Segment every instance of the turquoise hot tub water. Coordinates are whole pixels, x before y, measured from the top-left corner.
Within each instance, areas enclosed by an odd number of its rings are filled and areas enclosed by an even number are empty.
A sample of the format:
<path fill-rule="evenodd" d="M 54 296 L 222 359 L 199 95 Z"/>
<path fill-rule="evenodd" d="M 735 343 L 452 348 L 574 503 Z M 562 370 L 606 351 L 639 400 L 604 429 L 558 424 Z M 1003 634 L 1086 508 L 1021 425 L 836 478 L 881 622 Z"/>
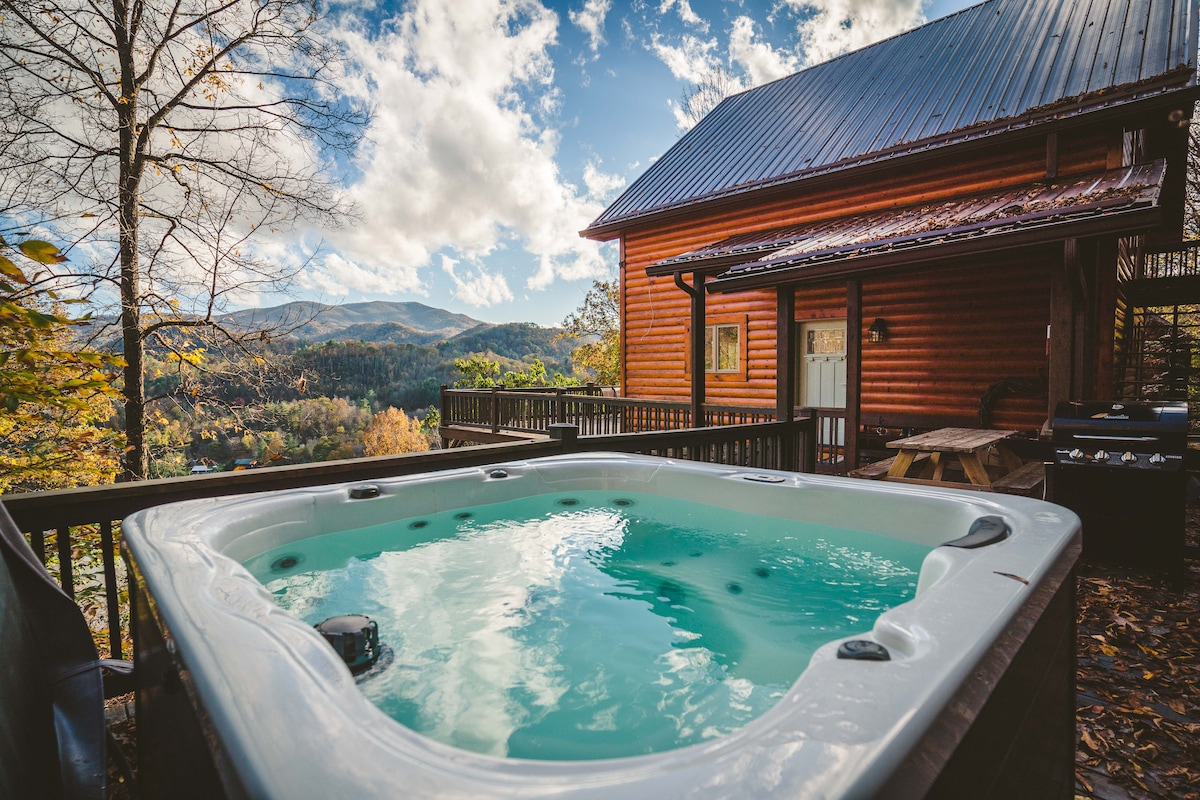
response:
<path fill-rule="evenodd" d="M 793 519 L 757 515 L 665 496 L 632 492 L 576 491 L 552 493 L 430 514 L 307 539 L 268 550 L 245 561 L 246 568 L 271 591 L 278 605 L 311 625 L 340 614 L 365 613 L 377 622 L 389 655 L 357 681 L 362 692 L 389 717 L 436 741 L 479 753 L 515 758 L 573 761 L 649 754 L 712 740 L 739 729 L 780 702 L 821 644 L 869 629 L 881 613 L 914 597 L 921 563 L 932 547 L 905 540 Z"/>

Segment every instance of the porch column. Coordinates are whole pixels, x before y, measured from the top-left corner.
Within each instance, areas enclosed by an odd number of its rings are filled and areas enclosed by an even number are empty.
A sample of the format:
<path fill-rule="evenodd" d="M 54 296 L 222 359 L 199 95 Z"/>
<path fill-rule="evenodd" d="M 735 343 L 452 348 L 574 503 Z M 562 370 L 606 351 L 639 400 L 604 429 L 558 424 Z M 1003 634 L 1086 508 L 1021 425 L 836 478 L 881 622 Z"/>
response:
<path fill-rule="evenodd" d="M 1050 308 L 1047 352 L 1048 368 L 1048 417 L 1052 419 L 1058 402 L 1073 399 L 1073 364 L 1075 332 L 1074 328 L 1075 306 L 1069 276 L 1078 265 L 1079 257 L 1077 240 L 1071 239 L 1064 242 L 1062 263 L 1051 267 L 1050 284 Z"/>
<path fill-rule="evenodd" d="M 794 313 L 795 309 L 795 287 L 779 286 L 777 290 L 777 355 L 776 420 L 781 422 L 793 420 L 795 407 L 796 383 L 795 355 L 793 351 L 795 335 Z"/>
<path fill-rule="evenodd" d="M 846 331 L 846 409 L 844 445 L 844 472 L 858 467 L 858 441 L 861 424 L 861 368 L 862 346 L 862 293 L 861 280 L 856 278 L 847 279 L 846 291 L 847 326 Z"/>
<path fill-rule="evenodd" d="M 691 299 L 691 397 L 691 427 L 698 428 L 704 427 L 704 273 L 697 270 L 691 273 L 691 287 L 683 283 L 682 277 L 676 271 L 676 283 L 687 291 Z"/>

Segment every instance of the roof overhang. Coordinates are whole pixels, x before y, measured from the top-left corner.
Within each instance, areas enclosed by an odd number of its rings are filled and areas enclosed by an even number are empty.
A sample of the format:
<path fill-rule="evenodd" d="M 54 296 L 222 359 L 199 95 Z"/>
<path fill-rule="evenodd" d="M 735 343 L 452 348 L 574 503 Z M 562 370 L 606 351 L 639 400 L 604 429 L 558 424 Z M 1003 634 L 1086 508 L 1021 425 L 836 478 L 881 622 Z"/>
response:
<path fill-rule="evenodd" d="M 1160 224 L 1159 198 L 1167 163 L 1160 161 L 1069 178 L 1031 183 L 994 192 L 900 208 L 856 214 L 726 239 L 692 252 L 661 261 L 647 268 L 648 275 L 725 270 L 705 286 L 709 292 L 728 292 L 829 279 L 833 277 L 939 259 L 1101 235 L 1134 233 Z"/>
<path fill-rule="evenodd" d="M 1003 119 L 900 145 L 820 167 L 750 184 L 740 185 L 725 191 L 645 210 L 603 223 L 595 222 L 579 232 L 580 237 L 601 241 L 617 238 L 624 230 L 645 225 L 658 224 L 700 213 L 716 213 L 726 206 L 736 206 L 752 195 L 759 201 L 779 193 L 794 192 L 802 182 L 806 187 L 819 185 L 826 181 L 844 182 L 851 179 L 845 173 L 853 169 L 856 179 L 904 164 L 913 165 L 925 160 L 950 158 L 952 152 L 992 146 L 997 137 L 1013 138 L 1043 135 L 1081 125 L 1094 125 L 1108 119 L 1146 113 L 1158 107 L 1177 106 L 1190 118 L 1193 103 L 1200 101 L 1197 71 L 1189 66 L 1183 66 L 1165 75 L 1149 80 L 1055 103 L 1034 109 L 1018 117 Z"/>

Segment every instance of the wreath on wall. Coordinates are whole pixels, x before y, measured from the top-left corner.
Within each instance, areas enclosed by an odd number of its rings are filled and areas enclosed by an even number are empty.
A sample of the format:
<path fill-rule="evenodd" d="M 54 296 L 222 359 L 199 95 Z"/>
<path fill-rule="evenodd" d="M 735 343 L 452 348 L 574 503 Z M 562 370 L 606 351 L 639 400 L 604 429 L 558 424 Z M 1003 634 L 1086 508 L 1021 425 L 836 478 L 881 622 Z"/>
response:
<path fill-rule="evenodd" d="M 991 426 L 991 419 L 994 407 L 1001 400 L 1008 397 L 1025 397 L 1043 399 L 1048 399 L 1048 382 L 1043 374 L 1039 370 L 1039 377 L 1035 379 L 1021 378 L 1005 378 L 989 386 L 980 398 L 978 415 L 980 426 L 985 429 Z"/>

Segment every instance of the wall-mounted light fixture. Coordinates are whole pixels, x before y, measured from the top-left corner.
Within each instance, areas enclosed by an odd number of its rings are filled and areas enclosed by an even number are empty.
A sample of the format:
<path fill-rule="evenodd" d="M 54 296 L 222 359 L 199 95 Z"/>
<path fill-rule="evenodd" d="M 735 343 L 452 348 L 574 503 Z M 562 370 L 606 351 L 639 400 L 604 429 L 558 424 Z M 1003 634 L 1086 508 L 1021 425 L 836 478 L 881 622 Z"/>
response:
<path fill-rule="evenodd" d="M 881 343 L 886 341 L 888 336 L 888 329 L 886 321 L 882 318 L 876 318 L 867 331 L 867 337 L 869 342 L 874 343 Z"/>

